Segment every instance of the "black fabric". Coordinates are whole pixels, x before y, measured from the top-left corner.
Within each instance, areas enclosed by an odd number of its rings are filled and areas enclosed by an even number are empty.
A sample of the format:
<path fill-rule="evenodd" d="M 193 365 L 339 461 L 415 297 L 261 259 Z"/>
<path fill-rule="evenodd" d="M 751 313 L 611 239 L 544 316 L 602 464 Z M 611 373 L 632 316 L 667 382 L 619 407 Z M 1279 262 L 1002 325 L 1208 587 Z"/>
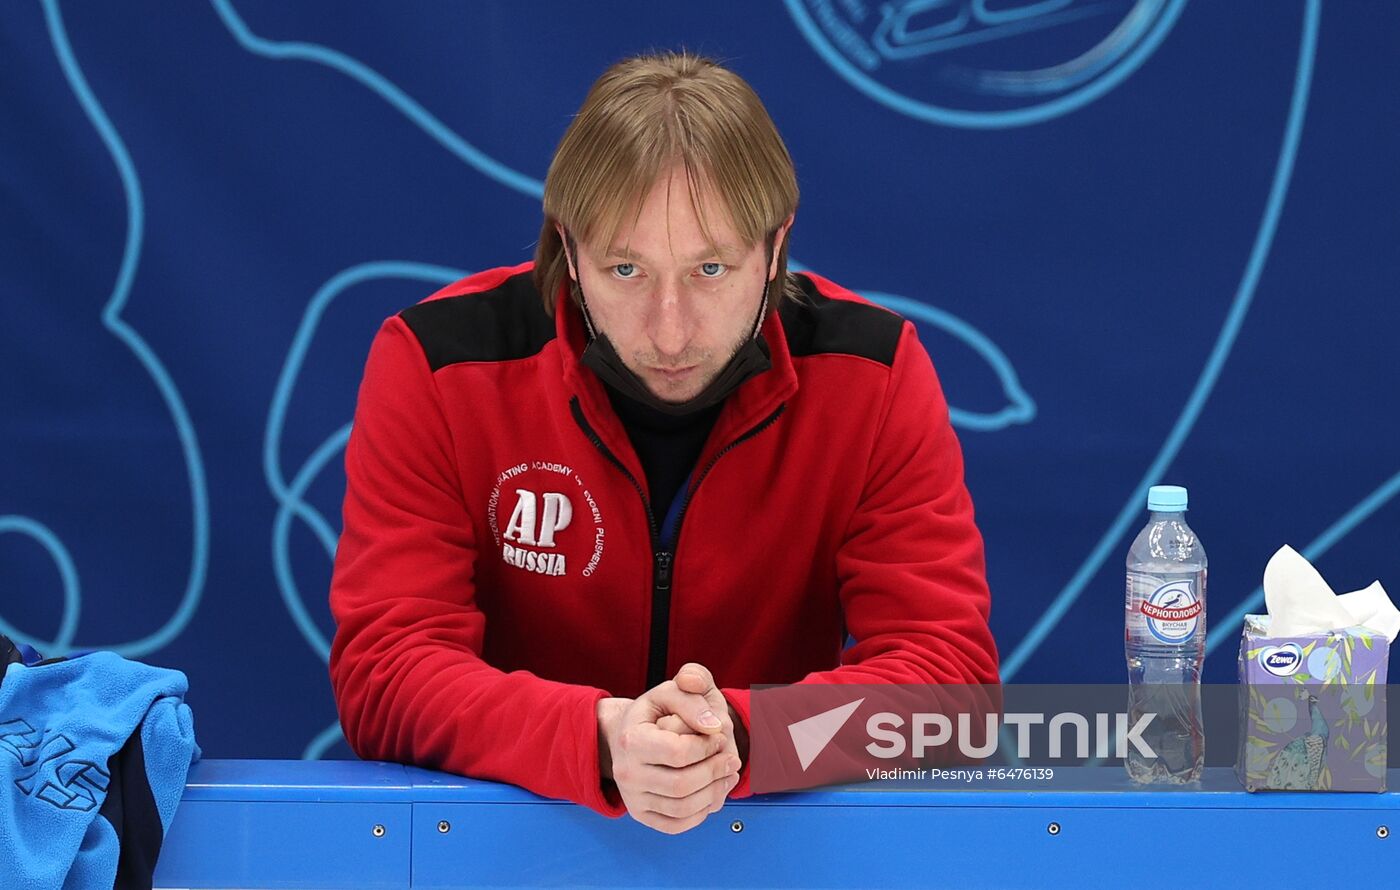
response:
<path fill-rule="evenodd" d="M 17 645 L 6 636 L 0 633 L 0 676 L 3 676 L 4 669 L 8 664 L 15 663 L 23 663 L 23 657 L 19 650 Z"/>
<path fill-rule="evenodd" d="M 6 636 L 0 633 L 0 684 L 2 684 L 8 665 L 15 663 L 23 664 L 23 657 L 17 646 Z"/>
<path fill-rule="evenodd" d="M 811 279 L 799 273 L 794 276 L 803 291 L 803 301 L 783 300 L 778 309 L 792 357 L 798 357 L 820 354 L 845 354 L 863 357 L 891 366 L 905 320 L 897 314 L 876 306 L 829 298 L 819 292 Z"/>
<path fill-rule="evenodd" d="M 418 339 L 433 371 L 454 363 L 506 361 L 537 355 L 556 335 L 555 322 L 545 313 L 542 301 L 528 271 L 510 277 L 492 290 L 422 302 L 402 311 L 400 315 Z"/>
<path fill-rule="evenodd" d="M 145 770 L 145 760 L 139 724 L 122 748 L 108 759 L 109 782 L 106 797 L 98 813 L 112 825 L 118 839 L 119 857 L 113 890 L 152 890 L 154 873 L 164 836 L 160 815 Z"/>
<path fill-rule="evenodd" d="M 745 381 L 771 368 L 771 356 L 766 342 L 760 334 L 744 342 L 730 360 L 698 394 L 683 403 L 667 403 L 651 392 L 644 381 L 624 363 L 606 334 L 600 332 L 592 339 L 582 355 L 582 363 L 588 367 L 612 390 L 656 413 L 677 417 L 687 417 L 721 403 Z"/>
<path fill-rule="evenodd" d="M 694 467 L 723 406 L 723 402 L 687 415 L 670 415 L 633 400 L 605 383 L 609 398 L 637 453 L 646 476 L 651 510 L 659 527 Z M 663 542 L 667 547 L 673 542 Z"/>

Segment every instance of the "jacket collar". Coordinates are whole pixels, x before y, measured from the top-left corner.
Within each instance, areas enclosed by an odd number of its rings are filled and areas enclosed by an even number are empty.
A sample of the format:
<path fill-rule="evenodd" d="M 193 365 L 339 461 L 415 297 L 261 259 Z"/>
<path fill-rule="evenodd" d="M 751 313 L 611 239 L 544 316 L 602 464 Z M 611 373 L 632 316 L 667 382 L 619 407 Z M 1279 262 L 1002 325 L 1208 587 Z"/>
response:
<path fill-rule="evenodd" d="M 702 466 L 715 453 L 770 416 L 797 391 L 798 382 L 779 312 L 773 307 L 761 326 L 761 334 L 769 348 L 772 367 L 746 381 L 725 399 L 721 412 L 700 459 Z M 643 479 L 642 469 L 623 427 L 608 399 L 603 384 L 594 372 L 582 364 L 581 356 L 587 340 L 581 311 L 564 286 L 556 300 L 555 317 L 561 369 L 566 388 L 572 397 L 577 397 L 586 419 L 605 444 L 628 468 L 638 480 Z"/>

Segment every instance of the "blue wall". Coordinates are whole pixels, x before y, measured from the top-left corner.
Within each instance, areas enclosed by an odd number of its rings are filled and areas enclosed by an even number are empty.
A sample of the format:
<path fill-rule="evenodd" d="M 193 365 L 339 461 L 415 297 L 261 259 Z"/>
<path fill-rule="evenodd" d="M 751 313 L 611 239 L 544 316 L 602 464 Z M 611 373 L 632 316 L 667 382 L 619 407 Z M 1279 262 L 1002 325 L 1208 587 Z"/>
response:
<path fill-rule="evenodd" d="M 324 666 L 331 626 L 325 602 L 344 480 L 340 462 L 360 372 L 376 323 L 464 272 L 528 259 L 539 222 L 540 177 L 569 117 L 606 63 L 645 48 L 686 46 L 727 59 L 764 97 L 797 162 L 804 197 L 793 239 L 794 259 L 915 318 L 947 388 L 987 544 L 995 630 L 1011 680 L 1115 681 L 1122 676 L 1122 562 L 1147 484 L 1165 480 L 1191 487 L 1194 525 L 1211 552 L 1209 680 L 1229 680 L 1241 611 L 1258 610 L 1264 561 L 1283 542 L 1307 551 L 1340 591 L 1381 579 L 1400 590 L 1400 367 L 1391 351 L 1400 331 L 1400 127 L 1395 114 L 1400 6 L 1275 0 L 976 0 L 912 3 L 882 22 L 877 4 L 852 0 L 670 4 L 502 2 L 419 6 L 257 2 L 83 2 L 6 4 L 0 30 L 0 630 L 50 653 L 103 647 L 189 672 L 201 743 L 208 756 L 344 756 Z"/>

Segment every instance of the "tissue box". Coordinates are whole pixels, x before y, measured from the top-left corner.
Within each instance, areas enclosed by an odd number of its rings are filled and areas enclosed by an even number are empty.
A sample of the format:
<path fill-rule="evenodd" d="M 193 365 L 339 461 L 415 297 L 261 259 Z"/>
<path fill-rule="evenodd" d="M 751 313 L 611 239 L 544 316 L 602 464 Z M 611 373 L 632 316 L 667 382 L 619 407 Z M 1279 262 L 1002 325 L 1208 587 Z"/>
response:
<path fill-rule="evenodd" d="M 1247 615 L 1239 655 L 1241 746 L 1235 770 L 1247 791 L 1277 790 L 1386 791 L 1387 757 L 1385 690 L 1389 644 L 1386 636 L 1361 627 L 1287 637 L 1269 636 L 1267 616 Z"/>

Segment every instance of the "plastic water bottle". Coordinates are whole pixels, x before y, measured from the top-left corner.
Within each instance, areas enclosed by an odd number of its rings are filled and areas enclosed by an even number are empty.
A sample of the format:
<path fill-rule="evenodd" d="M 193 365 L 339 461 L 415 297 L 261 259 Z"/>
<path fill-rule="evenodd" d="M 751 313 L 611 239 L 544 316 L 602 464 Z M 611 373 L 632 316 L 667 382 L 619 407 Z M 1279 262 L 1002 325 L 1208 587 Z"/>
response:
<path fill-rule="evenodd" d="M 1128 743 L 1126 766 L 1130 778 L 1138 783 L 1183 784 L 1199 780 L 1204 764 L 1204 735 L 1201 708 L 1200 685 L 1206 635 L 1207 558 L 1204 548 L 1186 522 L 1187 489 L 1177 486 L 1152 486 L 1148 496 L 1149 522 L 1134 540 L 1126 558 L 1125 647 L 1129 678 L 1129 726 L 1135 726 L 1144 713 L 1156 714 L 1139 737 L 1158 755 L 1151 759 Z"/>

